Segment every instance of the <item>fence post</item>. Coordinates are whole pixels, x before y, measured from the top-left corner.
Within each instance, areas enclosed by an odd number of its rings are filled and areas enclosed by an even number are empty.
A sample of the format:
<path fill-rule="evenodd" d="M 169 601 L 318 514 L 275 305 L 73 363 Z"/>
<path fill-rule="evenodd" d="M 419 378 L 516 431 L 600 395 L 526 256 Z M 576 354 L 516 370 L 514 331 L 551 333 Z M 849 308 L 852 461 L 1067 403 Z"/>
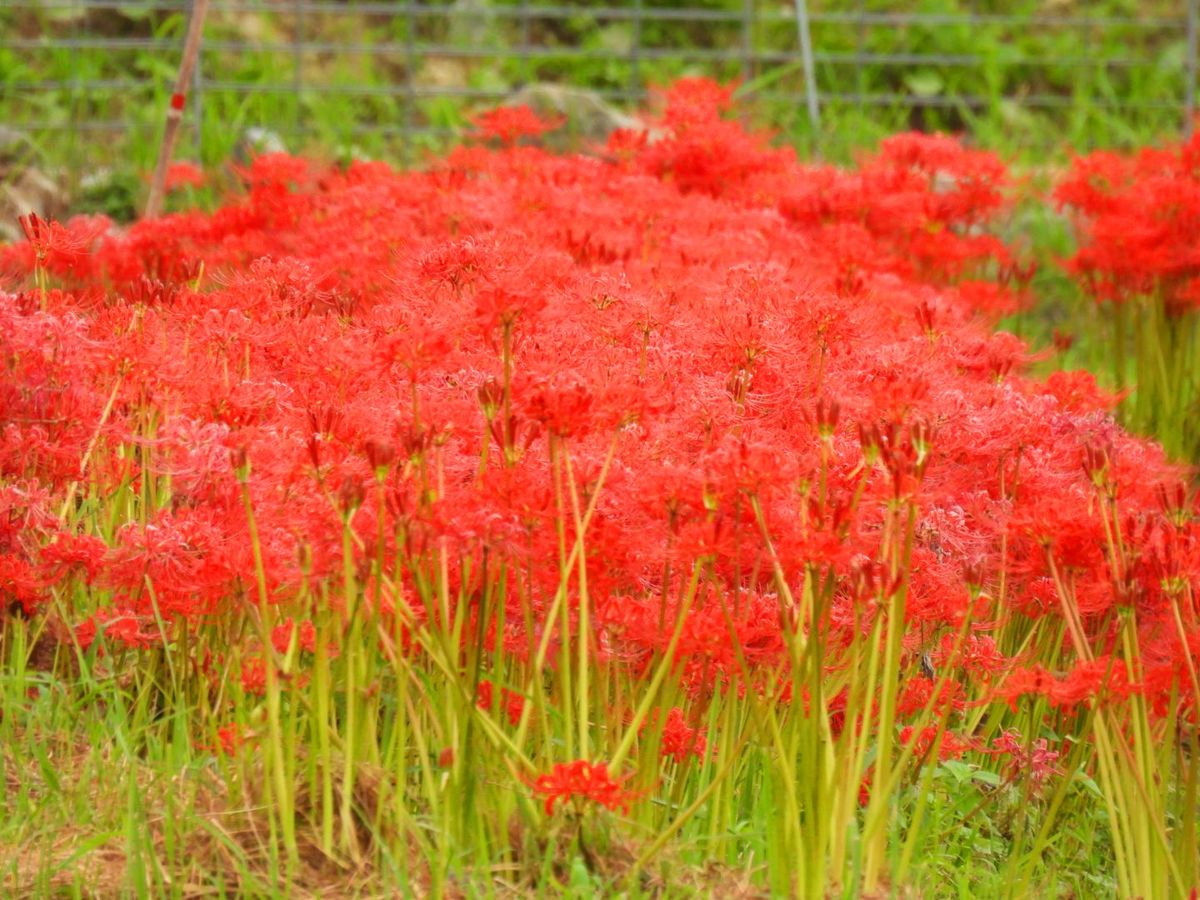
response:
<path fill-rule="evenodd" d="M 144 215 L 148 219 L 157 217 L 161 211 L 165 195 L 166 173 L 172 158 L 186 101 L 186 92 L 192 80 L 193 71 L 198 57 L 209 0 L 193 0 L 180 66 L 167 114 L 167 119 L 156 167 L 152 178 Z"/>
<path fill-rule="evenodd" d="M 197 164 L 203 165 L 204 161 L 203 148 L 203 123 L 204 119 L 203 96 L 202 49 L 197 52 L 196 62 L 192 80 L 192 93 L 195 151 Z"/>
<path fill-rule="evenodd" d="M 864 69 L 864 56 L 866 52 L 867 26 L 865 0 L 858 0 L 856 11 L 855 44 L 855 55 L 854 70 L 855 74 L 854 91 L 856 98 L 856 103 L 861 114 L 865 107 L 866 87 Z"/>
<path fill-rule="evenodd" d="M 743 81 L 749 81 L 754 77 L 753 66 L 753 35 L 754 13 L 754 0 L 743 0 L 742 9 L 741 50 L 741 76 Z"/>
<path fill-rule="evenodd" d="M 303 50 L 302 45 L 305 39 L 305 17 L 304 0 L 295 0 L 294 5 L 295 27 L 292 44 L 294 69 L 293 76 L 293 131 L 292 140 L 299 144 L 301 136 L 303 73 Z"/>
<path fill-rule="evenodd" d="M 517 51 L 519 57 L 522 85 L 528 85 L 534 80 L 532 76 L 533 70 L 531 55 L 532 32 L 531 13 L 528 0 L 520 0 L 518 11 L 520 26 L 520 42 Z"/>
<path fill-rule="evenodd" d="M 815 138 L 819 135 L 820 125 L 820 114 L 818 88 L 816 83 L 814 54 L 812 45 L 810 23 L 808 12 L 807 0 L 794 0 L 795 11 L 802 64 L 805 78 L 805 89 L 808 114 Z"/>
<path fill-rule="evenodd" d="M 401 130 L 403 151 L 403 161 L 406 167 L 411 165 L 415 158 L 414 135 L 417 118 L 417 100 L 415 80 L 417 75 L 416 37 L 417 17 L 412 4 L 406 3 L 404 7 L 405 21 L 405 69 L 406 87 L 404 111 L 404 119 Z"/>
<path fill-rule="evenodd" d="M 1200 40 L 1200 0 L 1189 0 L 1188 5 L 1186 32 L 1186 53 L 1185 76 L 1187 80 L 1185 88 L 1185 118 L 1183 130 L 1186 137 L 1191 137 L 1195 125 L 1197 80 L 1198 76 L 1198 49 L 1197 45 Z"/>
<path fill-rule="evenodd" d="M 643 35 L 643 5 L 642 0 L 634 0 L 633 7 L 633 34 L 631 44 L 629 90 L 631 96 L 629 100 L 640 104 L 643 92 L 642 88 L 641 63 Z"/>

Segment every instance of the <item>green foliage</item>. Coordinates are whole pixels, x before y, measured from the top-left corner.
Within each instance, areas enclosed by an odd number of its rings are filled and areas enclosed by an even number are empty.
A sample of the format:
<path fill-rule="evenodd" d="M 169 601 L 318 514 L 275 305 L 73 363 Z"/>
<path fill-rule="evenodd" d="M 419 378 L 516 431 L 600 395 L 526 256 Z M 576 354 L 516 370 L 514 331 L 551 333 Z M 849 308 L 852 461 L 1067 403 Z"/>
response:
<path fill-rule="evenodd" d="M 821 133 L 813 134 L 802 100 L 806 85 L 796 60 L 797 36 L 789 5 L 746 4 L 743 0 L 695 0 L 698 18 L 599 15 L 591 4 L 574 3 L 574 14 L 536 15 L 541 7 L 563 7 L 549 0 L 477 0 L 446 12 L 409 18 L 375 13 L 239 14 L 212 11 L 200 62 L 201 80 L 179 153 L 211 166 L 229 160 L 245 127 L 260 126 L 280 133 L 295 152 L 353 146 L 357 155 L 384 155 L 416 161 L 460 132 L 469 111 L 500 101 L 523 83 L 549 80 L 598 91 L 622 105 L 642 88 L 693 73 L 771 83 L 755 92 L 756 116 L 807 151 L 842 160 L 886 134 L 906 128 L 963 131 L 1010 156 L 1039 160 L 1064 148 L 1141 143 L 1179 130 L 1186 78 L 1184 29 L 1177 4 L 1168 1 L 1045 4 L 1042 0 L 999 2 L 865 0 L 852 8 L 826 0 L 810 3 L 822 116 Z M 53 170 L 122 166 L 144 173 L 153 163 L 184 23 L 181 14 L 130 10 L 83 19 L 32 8 L 0 10 L 0 31 L 20 39 L 48 38 L 44 48 L 0 49 L 0 121 L 36 132 L 42 143 L 41 167 Z M 1088 29 L 1053 23 L 1029 27 L 1031 15 L 1109 20 Z M 85 39 L 80 47 L 55 48 L 55 36 Z M 914 21 L 912 14 L 937 14 L 941 21 Z M 1112 24 L 1113 17 L 1137 17 L 1133 24 Z M 101 129 L 99 142 L 79 124 Z M 73 86 L 89 81 L 105 84 L 92 90 Z M 313 48 L 297 53 L 294 42 L 311 42 Z"/>

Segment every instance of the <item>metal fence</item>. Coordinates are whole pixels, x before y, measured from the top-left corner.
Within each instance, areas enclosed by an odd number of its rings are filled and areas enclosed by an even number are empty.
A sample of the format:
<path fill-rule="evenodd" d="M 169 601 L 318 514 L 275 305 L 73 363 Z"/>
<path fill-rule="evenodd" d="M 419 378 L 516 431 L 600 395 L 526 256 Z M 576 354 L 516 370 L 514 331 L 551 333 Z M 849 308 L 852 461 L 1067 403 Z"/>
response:
<path fill-rule="evenodd" d="M 372 0 L 213 0 L 201 56 L 188 99 L 187 136 L 198 156 L 210 161 L 232 152 L 249 128 L 268 129 L 290 148 L 313 140 L 329 146 L 393 148 L 406 155 L 458 134 L 470 110 L 503 101 L 524 83 L 555 82 L 575 85 L 618 107 L 643 103 L 648 86 L 688 72 L 743 79 L 776 125 L 813 144 L 834 141 L 851 126 L 1026 130 L 1048 142 L 1069 132 L 1075 143 L 1119 143 L 1127 130 L 1186 131 L 1196 113 L 1200 0 L 1154 0 L 1132 4 L 1091 0 L 945 0 L 936 12 L 915 12 L 903 1 L 697 0 L 687 5 L 643 0 L 597 4 L 564 0 L 455 0 L 443 3 Z M 77 164 L 125 156 L 147 165 L 169 96 L 190 0 L 0 0 L 0 125 L 29 134 L 41 149 L 70 148 Z M 1138 15 L 1104 13 L 1133 7 Z"/>

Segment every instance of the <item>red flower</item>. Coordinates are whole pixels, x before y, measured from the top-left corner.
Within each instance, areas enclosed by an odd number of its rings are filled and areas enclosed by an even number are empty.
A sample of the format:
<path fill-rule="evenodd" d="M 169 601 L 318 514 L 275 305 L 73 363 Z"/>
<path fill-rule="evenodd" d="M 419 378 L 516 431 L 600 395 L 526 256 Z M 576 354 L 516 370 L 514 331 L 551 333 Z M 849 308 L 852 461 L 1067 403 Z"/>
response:
<path fill-rule="evenodd" d="M 1075 159 L 1066 178 L 1058 186 L 1054 195 L 1061 207 L 1069 207 L 1082 238 L 1080 248 L 1068 265 L 1099 301 L 1121 302 L 1132 296 L 1160 293 L 1168 312 L 1175 315 L 1194 308 L 1200 300 L 1200 256 L 1196 251 L 1195 236 L 1200 225 L 1200 181 L 1195 163 L 1200 156 L 1200 138 L 1194 135 L 1188 142 L 1162 149 L 1144 149 L 1129 157 L 1102 151 Z"/>
<path fill-rule="evenodd" d="M 633 795 L 623 787 L 622 781 L 611 778 L 605 763 L 592 764 L 582 759 L 567 764 L 556 764 L 550 773 L 539 776 L 530 783 L 535 793 L 545 796 L 545 811 L 547 815 L 552 814 L 556 803 L 572 803 L 578 805 L 590 801 L 612 810 L 628 811 Z"/>
<path fill-rule="evenodd" d="M 1124 663 L 1109 656 L 1101 656 L 1092 661 L 1080 662 L 1060 679 L 1038 665 L 1025 669 L 1016 669 L 1011 673 L 998 693 L 1015 711 L 1017 699 L 1026 694 L 1037 694 L 1045 697 L 1052 707 L 1071 709 L 1094 698 L 1121 699 L 1139 690 L 1139 686 L 1129 683 Z"/>
<path fill-rule="evenodd" d="M 24 217 L 28 242 L 0 249 L 0 283 L 21 284 L 33 273 L 45 290 L 0 294 L 0 613 L 19 603 L 33 614 L 51 596 L 111 611 L 80 630 L 139 645 L 196 632 L 216 633 L 250 601 L 294 611 L 325 598 L 334 614 L 371 616 L 371 636 L 389 654 L 417 653 L 421 631 L 459 621 L 462 645 L 523 661 L 544 642 L 551 661 L 584 630 L 584 574 L 594 660 L 615 678 L 644 678 L 671 645 L 681 693 L 703 702 L 660 713 L 661 751 L 676 759 L 710 749 L 699 726 L 707 700 L 726 690 L 756 690 L 820 713 L 818 698 L 791 689 L 790 647 L 820 628 L 830 673 L 866 647 L 880 615 L 904 628 L 905 659 L 937 670 L 904 686 L 899 714 L 942 707 L 960 735 L 963 706 L 993 693 L 1013 665 L 989 633 L 1054 630 L 1069 612 L 1096 654 L 1106 652 L 1116 609 L 1134 609 L 1141 667 L 1086 663 L 1070 674 L 1017 673 L 1000 698 L 1041 692 L 1060 707 L 1107 700 L 1135 678 L 1156 713 L 1177 702 L 1197 645 L 1200 531 L 1191 494 L 1158 503 L 1180 476 L 1153 444 L 1125 434 L 1109 415 L 1113 401 L 1088 375 L 1029 376 L 1030 351 L 1015 337 L 989 336 L 986 320 L 1020 298 L 1029 277 L 986 228 L 1004 201 L 1006 174 L 996 160 L 945 138 L 901 136 L 853 169 L 806 165 L 728 116 L 729 88 L 692 80 L 672 90 L 666 115 L 641 138 L 614 138 L 622 162 L 479 145 L 420 171 L 398 173 L 379 163 L 334 168 L 274 154 L 246 169 L 247 192 L 221 209 L 137 223 L 96 243 L 82 226 Z M 1182 152 L 1156 162 L 1172 174 L 1144 213 L 1123 179 L 1131 164 L 1092 167 L 1109 185 L 1078 185 L 1090 221 L 1133 222 L 1133 232 L 1090 230 L 1092 275 L 1128 290 L 1149 278 L 1189 299 L 1200 267 Z M 552 803 L 627 802 L 625 786 L 600 766 L 574 762 L 542 776 L 538 795 Z M 304 672 L 275 672 L 271 643 L 220 648 L 244 664 L 248 692 Z M 505 110 L 481 118 L 482 132 L 510 144 L 543 128 L 527 111 Z M 831 685 L 830 728 L 875 728 L 840 686 Z M 478 688 L 497 720 L 519 721 L 523 698 L 496 685 Z M 274 647 L 317 647 L 312 627 L 296 621 L 277 630 Z M 1088 446 L 1107 448 L 1099 494 L 1079 463 Z M 920 492 L 909 553 L 900 554 L 908 498 Z M 80 264 L 52 289 L 44 276 L 70 260 Z M 696 561 L 701 579 L 686 613 L 683 602 Z M 564 550 L 580 567 L 563 580 Z"/>
<path fill-rule="evenodd" d="M 266 693 L 267 672 L 265 659 L 260 656 L 254 656 L 243 661 L 241 673 L 241 684 L 244 691 L 249 694 L 261 696 Z"/>
<path fill-rule="evenodd" d="M 1014 778 L 1021 777 L 1030 779 L 1035 787 L 1041 786 L 1052 776 L 1063 774 L 1056 764 L 1061 755 L 1058 751 L 1050 750 L 1046 738 L 1038 739 L 1027 746 L 1017 731 L 1007 730 L 993 740 L 990 753 L 1009 756 L 1009 777 Z"/>
<path fill-rule="evenodd" d="M 526 105 L 514 107 L 499 107 L 476 116 L 473 121 L 479 138 L 495 138 L 503 145 L 514 145 L 521 137 L 536 137 L 559 126 L 560 122 L 543 120 Z"/>
<path fill-rule="evenodd" d="M 897 714 L 902 717 L 913 716 L 931 705 L 940 708 L 947 707 L 958 709 L 962 707 L 963 701 L 958 695 L 961 688 L 957 682 L 946 680 L 938 696 L 934 697 L 936 682 L 923 674 L 914 676 L 906 682 L 897 700 Z"/>
<path fill-rule="evenodd" d="M 28 616 L 41 606 L 47 597 L 33 565 L 15 554 L 0 554 L 0 596 L 6 604 L 19 603 Z"/>
<path fill-rule="evenodd" d="M 155 620 L 144 621 L 135 616 L 108 609 L 99 611 L 76 628 L 76 637 L 83 649 L 89 648 L 96 638 L 98 631 L 103 633 L 106 638 L 130 648 L 144 648 L 163 641 Z"/>
<path fill-rule="evenodd" d="M 664 727 L 661 741 L 660 750 L 662 756 L 674 758 L 677 763 L 682 763 L 691 755 L 701 759 L 706 752 L 707 744 L 704 729 L 690 727 L 687 723 L 681 708 L 675 707 L 669 711 Z"/>
<path fill-rule="evenodd" d="M 316 653 L 316 631 L 312 621 L 306 620 L 297 623 L 290 617 L 272 630 L 272 643 L 278 653 L 285 655 L 288 651 L 294 635 L 299 649 L 311 653 Z"/>
<path fill-rule="evenodd" d="M 168 191 L 173 191 L 183 187 L 203 187 L 205 176 L 202 169 L 194 163 L 186 161 L 178 161 L 169 166 L 166 173 L 165 186 Z"/>
<path fill-rule="evenodd" d="M 40 264 L 55 270 L 73 270 L 87 254 L 97 237 L 108 224 L 108 220 L 101 217 L 91 219 L 84 217 L 74 219 L 65 226 L 57 221 L 44 219 L 34 212 L 18 217 L 19 223 Z"/>
<path fill-rule="evenodd" d="M 225 755 L 233 755 L 247 741 L 247 736 L 239 724 L 235 722 L 221 727 L 217 729 L 217 737 L 218 743 L 213 749 L 218 750 Z"/>
<path fill-rule="evenodd" d="M 501 692 L 507 717 L 511 725 L 516 726 L 520 721 L 524 708 L 525 700 L 522 695 L 505 687 Z M 494 687 L 491 681 L 481 680 L 477 688 L 477 705 L 482 709 L 490 711 L 494 704 Z"/>
<path fill-rule="evenodd" d="M 903 745 L 912 745 L 914 755 L 918 758 L 922 758 L 929 752 L 938 736 L 938 728 L 934 726 L 927 726 L 918 732 L 913 726 L 905 726 L 900 733 L 900 739 Z M 966 751 L 978 749 L 975 740 L 961 738 L 951 731 L 943 731 L 938 746 L 938 755 L 940 760 L 944 760 L 961 757 Z"/>

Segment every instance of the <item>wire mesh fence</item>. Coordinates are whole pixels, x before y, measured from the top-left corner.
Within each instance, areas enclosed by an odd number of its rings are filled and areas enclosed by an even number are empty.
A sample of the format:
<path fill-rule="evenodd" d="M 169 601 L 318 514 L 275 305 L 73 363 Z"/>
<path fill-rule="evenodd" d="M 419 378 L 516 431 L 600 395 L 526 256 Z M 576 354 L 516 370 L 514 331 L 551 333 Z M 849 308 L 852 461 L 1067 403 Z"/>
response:
<path fill-rule="evenodd" d="M 1199 0 L 1087 0 L 947 0 L 914 13 L 903 0 L 696 0 L 692 3 L 463 0 L 437 3 L 372 0 L 214 0 L 188 102 L 183 154 L 214 162 L 236 152 L 248 133 L 295 149 L 316 143 L 339 152 L 392 152 L 409 158 L 458 135 L 472 110 L 502 102 L 524 86 L 537 83 L 567 84 L 618 108 L 644 103 L 648 87 L 687 73 L 743 79 L 764 118 L 802 143 L 835 145 L 848 133 L 908 127 L 972 131 L 981 137 L 1024 135 L 1031 145 L 1125 143 L 1149 133 L 1186 131 L 1197 108 Z M 120 158 L 149 165 L 175 73 L 190 0 L 0 0 L 0 124 L 26 134 L 38 149 L 70 156 L 79 166 Z"/>

